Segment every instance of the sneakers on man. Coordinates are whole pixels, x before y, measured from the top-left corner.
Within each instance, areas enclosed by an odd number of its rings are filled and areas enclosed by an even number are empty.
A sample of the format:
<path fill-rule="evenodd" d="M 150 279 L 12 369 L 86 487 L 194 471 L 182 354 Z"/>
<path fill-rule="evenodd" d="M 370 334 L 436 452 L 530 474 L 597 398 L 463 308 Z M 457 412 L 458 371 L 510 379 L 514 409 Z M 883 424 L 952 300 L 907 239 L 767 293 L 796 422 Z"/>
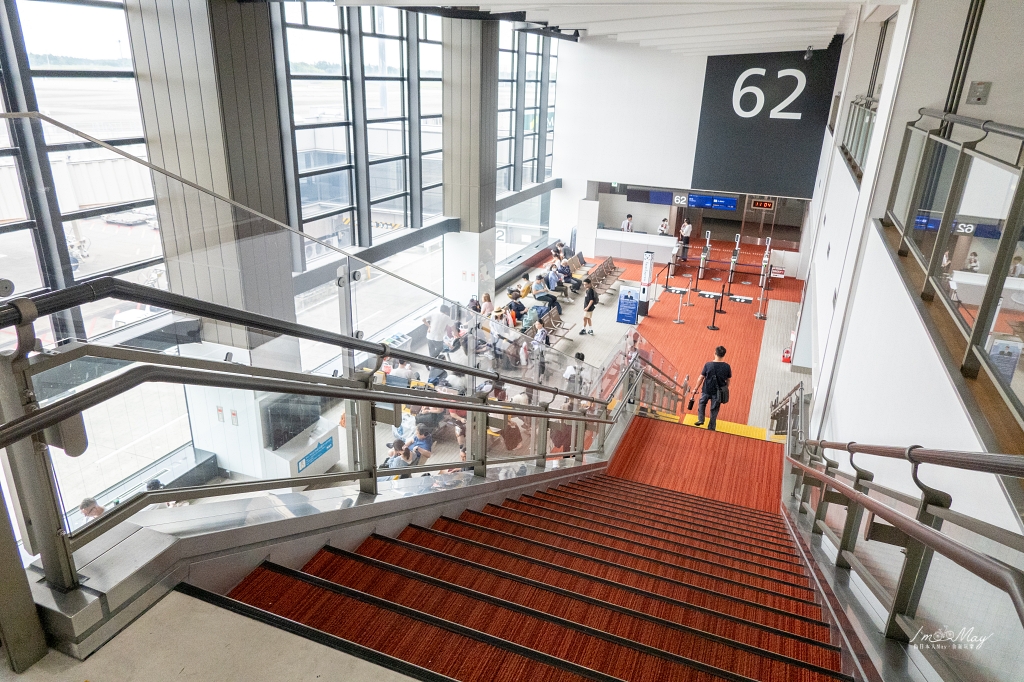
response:
<path fill-rule="evenodd" d="M 582 329 L 579 331 L 579 335 L 585 335 L 587 334 L 587 330 L 586 329 Z"/>
<path fill-rule="evenodd" d="M 593 329 L 588 329 L 587 332 L 590 335 L 594 335 L 594 333 Z"/>

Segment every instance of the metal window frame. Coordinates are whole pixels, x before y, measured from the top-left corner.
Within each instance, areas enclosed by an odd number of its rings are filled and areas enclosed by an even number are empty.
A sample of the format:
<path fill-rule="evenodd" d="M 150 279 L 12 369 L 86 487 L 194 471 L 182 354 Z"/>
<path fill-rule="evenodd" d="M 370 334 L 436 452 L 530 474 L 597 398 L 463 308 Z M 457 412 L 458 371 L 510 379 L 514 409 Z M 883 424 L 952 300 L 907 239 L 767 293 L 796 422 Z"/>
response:
<path fill-rule="evenodd" d="M 545 161 L 538 164 L 536 175 L 533 181 L 537 183 L 545 182 L 546 176 L 546 159 L 548 155 L 547 146 L 548 124 L 548 105 L 550 81 L 550 59 L 551 37 L 544 36 L 542 42 L 541 76 L 540 85 L 538 122 L 537 126 L 538 142 L 536 152 L 537 161 Z"/>
<path fill-rule="evenodd" d="M 525 98 L 527 39 L 524 33 L 517 31 L 515 35 L 517 44 L 515 68 L 516 77 L 515 108 L 515 127 L 514 136 L 515 140 L 512 185 L 510 189 L 516 191 L 522 190 L 523 178 L 523 159 Z"/>

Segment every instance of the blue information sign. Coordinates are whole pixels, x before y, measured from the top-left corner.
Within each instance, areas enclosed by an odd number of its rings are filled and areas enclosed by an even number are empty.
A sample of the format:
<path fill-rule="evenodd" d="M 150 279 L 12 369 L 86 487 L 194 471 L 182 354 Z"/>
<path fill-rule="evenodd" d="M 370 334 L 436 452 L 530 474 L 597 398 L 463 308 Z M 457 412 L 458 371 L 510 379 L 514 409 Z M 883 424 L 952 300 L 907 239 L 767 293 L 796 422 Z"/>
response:
<path fill-rule="evenodd" d="M 314 449 L 300 460 L 297 462 L 297 471 L 301 473 L 306 468 L 326 453 L 333 449 L 333 436 L 321 443 L 318 443 Z"/>
<path fill-rule="evenodd" d="M 640 289 L 634 287 L 620 286 L 616 321 L 623 324 L 636 325 L 638 322 L 639 303 L 640 295 Z"/>
<path fill-rule="evenodd" d="M 694 208 L 708 208 L 712 209 L 733 211 L 737 209 L 737 199 L 733 197 L 693 194 L 688 195 L 688 206 Z"/>

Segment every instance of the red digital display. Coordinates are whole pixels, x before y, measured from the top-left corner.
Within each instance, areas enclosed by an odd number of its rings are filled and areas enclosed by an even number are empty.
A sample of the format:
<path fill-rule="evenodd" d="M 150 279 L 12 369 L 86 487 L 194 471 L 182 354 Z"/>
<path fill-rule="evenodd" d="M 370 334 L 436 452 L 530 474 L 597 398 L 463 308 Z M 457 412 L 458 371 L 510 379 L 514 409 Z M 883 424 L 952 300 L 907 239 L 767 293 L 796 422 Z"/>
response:
<path fill-rule="evenodd" d="M 759 200 L 755 200 L 751 202 L 752 208 L 770 210 L 774 208 L 774 201 Z"/>

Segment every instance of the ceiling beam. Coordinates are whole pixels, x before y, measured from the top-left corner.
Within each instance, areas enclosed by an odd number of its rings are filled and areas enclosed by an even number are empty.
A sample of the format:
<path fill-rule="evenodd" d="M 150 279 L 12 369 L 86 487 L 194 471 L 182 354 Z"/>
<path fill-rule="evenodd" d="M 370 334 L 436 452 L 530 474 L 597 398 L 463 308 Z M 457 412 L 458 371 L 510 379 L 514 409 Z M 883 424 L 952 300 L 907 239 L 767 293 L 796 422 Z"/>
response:
<path fill-rule="evenodd" d="M 763 42 L 796 41 L 807 40 L 809 45 L 814 39 L 831 38 L 834 32 L 829 30 L 811 32 L 795 31 L 779 31 L 753 32 L 740 35 L 728 36 L 715 36 L 704 38 L 698 36 L 682 38 L 669 38 L 649 40 L 631 41 L 642 46 L 654 47 L 691 44 L 703 44 L 753 42 Z"/>
<path fill-rule="evenodd" d="M 622 42 L 641 42 L 665 39 L 693 37 L 738 36 L 757 34 L 771 33 L 779 31 L 800 31 L 808 33 L 816 33 L 824 31 L 835 32 L 837 26 L 836 22 L 824 22 L 795 25 L 788 22 L 765 22 L 730 26 L 679 28 L 645 32 L 618 33 L 613 37 Z"/>
<path fill-rule="evenodd" d="M 637 31 L 656 31 L 677 28 L 729 26 L 771 21 L 812 22 L 830 21 L 837 25 L 845 16 L 846 10 L 778 10 L 772 11 L 756 10 L 730 11 L 706 14 L 637 19 L 633 18 L 595 23 L 582 21 L 581 27 L 586 29 L 589 35 L 600 35 L 619 34 Z"/>

